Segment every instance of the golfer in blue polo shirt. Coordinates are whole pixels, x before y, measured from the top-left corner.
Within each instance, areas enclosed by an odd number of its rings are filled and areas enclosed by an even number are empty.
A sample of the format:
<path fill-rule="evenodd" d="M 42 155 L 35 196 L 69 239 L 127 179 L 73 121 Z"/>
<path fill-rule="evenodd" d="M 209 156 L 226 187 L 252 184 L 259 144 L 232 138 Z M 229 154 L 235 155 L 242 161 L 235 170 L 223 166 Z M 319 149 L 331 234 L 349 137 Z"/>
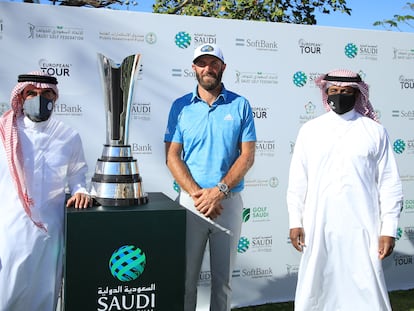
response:
<path fill-rule="evenodd" d="M 192 67 L 196 75 L 198 83 L 193 93 L 187 94 L 173 102 L 170 112 L 165 136 L 167 165 L 180 188 L 179 203 L 192 212 L 187 214 L 186 257 L 186 272 L 185 311 L 192 311 L 196 309 L 197 299 L 197 285 L 206 244 L 209 240 L 211 275 L 211 292 L 210 311 L 229 311 L 231 307 L 231 277 L 241 230 L 243 202 L 240 193 L 244 187 L 243 178 L 254 162 L 256 136 L 253 115 L 247 99 L 226 89 L 221 80 L 226 66 L 221 48 L 214 44 L 204 44 L 195 49 Z M 210 225 L 211 220 L 220 226 Z M 218 227 L 226 229 L 219 231 Z"/>

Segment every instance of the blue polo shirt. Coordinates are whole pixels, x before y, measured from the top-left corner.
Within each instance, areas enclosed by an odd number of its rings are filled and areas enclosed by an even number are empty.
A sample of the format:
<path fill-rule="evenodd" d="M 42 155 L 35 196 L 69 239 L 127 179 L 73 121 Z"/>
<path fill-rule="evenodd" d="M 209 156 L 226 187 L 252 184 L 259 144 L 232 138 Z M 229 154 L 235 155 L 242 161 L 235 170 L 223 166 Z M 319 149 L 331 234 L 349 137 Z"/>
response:
<path fill-rule="evenodd" d="M 256 141 L 256 136 L 253 116 L 251 108 L 247 99 L 233 92 L 226 90 L 223 85 L 222 91 L 211 107 L 197 95 L 197 86 L 195 91 L 175 100 L 172 105 L 169 116 L 167 128 L 164 139 L 165 142 L 175 142 L 183 145 L 183 159 L 195 181 L 203 188 L 214 187 L 227 173 L 240 154 L 240 142 Z M 239 192 L 244 188 L 243 180 L 230 191 Z"/>

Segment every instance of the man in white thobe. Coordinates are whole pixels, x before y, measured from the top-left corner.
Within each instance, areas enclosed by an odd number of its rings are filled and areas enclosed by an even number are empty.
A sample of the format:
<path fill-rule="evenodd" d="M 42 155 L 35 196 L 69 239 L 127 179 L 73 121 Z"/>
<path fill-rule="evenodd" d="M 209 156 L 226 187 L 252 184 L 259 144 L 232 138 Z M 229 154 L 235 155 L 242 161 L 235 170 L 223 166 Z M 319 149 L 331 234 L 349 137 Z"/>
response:
<path fill-rule="evenodd" d="M 85 176 L 87 169 L 80 136 L 73 130 L 51 117 L 55 101 L 58 97 L 57 80 L 40 72 L 35 72 L 19 76 L 18 83 L 12 92 L 10 110 L 5 112 L 0 119 L 0 195 L 2 202 L 0 206 L 0 311 L 55 311 L 62 281 L 65 188 L 68 186 L 73 196 L 68 200 L 67 205 L 73 205 L 77 208 L 86 208 L 89 204 L 90 200 L 85 187 Z"/>
<path fill-rule="evenodd" d="M 347 70 L 337 70 L 317 78 L 316 83 L 321 89 L 324 104 L 328 112 L 321 116 L 304 124 L 299 132 L 291 162 L 287 195 L 289 216 L 290 238 L 293 246 L 303 253 L 300 264 L 295 299 L 295 311 L 357 311 L 368 310 L 383 311 L 391 309 L 383 273 L 381 261 L 393 251 L 402 201 L 402 188 L 396 163 L 385 128 L 377 122 L 376 117 L 368 98 L 368 85 L 363 82 L 359 75 Z"/>

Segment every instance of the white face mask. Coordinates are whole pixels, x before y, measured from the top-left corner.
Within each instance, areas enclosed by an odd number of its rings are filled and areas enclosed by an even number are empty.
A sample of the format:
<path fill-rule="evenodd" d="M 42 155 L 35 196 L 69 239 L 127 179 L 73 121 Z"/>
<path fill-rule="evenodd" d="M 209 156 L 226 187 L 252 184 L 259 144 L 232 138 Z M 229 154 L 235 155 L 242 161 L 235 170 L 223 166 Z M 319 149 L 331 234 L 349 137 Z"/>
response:
<path fill-rule="evenodd" d="M 53 101 L 42 96 L 37 96 L 29 99 L 26 99 L 23 105 L 23 109 L 24 115 L 34 122 L 40 122 L 45 121 L 49 119 L 52 113 L 54 104 Z"/>

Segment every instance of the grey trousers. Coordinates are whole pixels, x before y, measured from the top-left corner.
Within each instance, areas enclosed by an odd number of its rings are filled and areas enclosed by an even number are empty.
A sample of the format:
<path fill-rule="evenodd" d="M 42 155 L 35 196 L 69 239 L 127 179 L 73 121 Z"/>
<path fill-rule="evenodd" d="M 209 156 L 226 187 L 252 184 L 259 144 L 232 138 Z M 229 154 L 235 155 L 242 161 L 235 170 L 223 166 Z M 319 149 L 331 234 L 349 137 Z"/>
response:
<path fill-rule="evenodd" d="M 213 221 L 226 229 L 230 230 L 231 234 L 227 234 L 214 226 L 199 216 L 199 212 L 195 209 L 193 200 L 186 192 L 181 192 L 178 202 L 192 212 L 187 213 L 186 238 L 186 270 L 185 293 L 185 304 L 184 311 L 192 311 L 196 310 L 197 298 L 197 284 L 199 280 L 201 266 L 207 242 L 209 242 L 211 278 L 211 286 L 210 311 L 230 311 L 231 307 L 231 296 L 232 292 L 231 281 L 232 273 L 237 253 L 237 247 L 241 232 L 243 203 L 240 193 L 233 193 L 227 198 L 222 201 L 223 211 L 221 215 Z"/>

